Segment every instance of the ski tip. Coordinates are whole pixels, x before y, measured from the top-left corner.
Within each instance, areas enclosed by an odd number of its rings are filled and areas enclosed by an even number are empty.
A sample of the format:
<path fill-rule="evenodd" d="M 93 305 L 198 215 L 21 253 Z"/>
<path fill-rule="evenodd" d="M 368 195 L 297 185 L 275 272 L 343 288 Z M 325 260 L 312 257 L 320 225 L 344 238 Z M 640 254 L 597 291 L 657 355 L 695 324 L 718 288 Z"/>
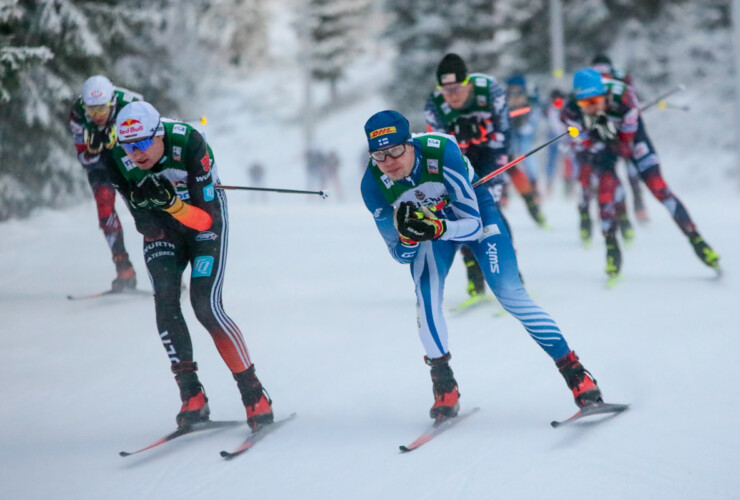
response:
<path fill-rule="evenodd" d="M 400 445 L 399 448 L 400 451 L 406 453 L 404 452 L 408 452 L 412 451 L 411 449 L 404 445 Z"/>
<path fill-rule="evenodd" d="M 125 457 L 132 455 L 132 453 L 124 451 L 120 451 L 118 456 Z"/>
<path fill-rule="evenodd" d="M 222 458 L 229 458 L 231 455 L 232 454 L 224 450 L 223 450 L 219 453 Z"/>
<path fill-rule="evenodd" d="M 551 428 L 556 428 L 560 426 L 561 424 L 561 422 L 557 421 L 553 421 L 549 424 L 553 427 Z"/>

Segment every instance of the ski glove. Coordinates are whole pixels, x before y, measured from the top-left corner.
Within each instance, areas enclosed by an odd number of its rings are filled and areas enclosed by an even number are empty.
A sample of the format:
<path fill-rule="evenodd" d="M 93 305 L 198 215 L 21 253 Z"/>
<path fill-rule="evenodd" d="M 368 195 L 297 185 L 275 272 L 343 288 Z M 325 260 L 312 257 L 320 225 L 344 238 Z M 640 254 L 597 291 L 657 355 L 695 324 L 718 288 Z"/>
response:
<path fill-rule="evenodd" d="M 600 114 L 596 119 L 593 126 L 592 130 L 598 135 L 599 139 L 603 142 L 607 142 L 611 141 L 615 139 L 617 135 L 617 131 L 615 126 L 608 118 L 605 114 Z"/>
<path fill-rule="evenodd" d="M 84 134 L 84 140 L 86 147 L 87 152 L 92 155 L 96 155 L 102 152 L 104 148 L 104 135 L 102 131 L 91 131 L 86 128 Z"/>
<path fill-rule="evenodd" d="M 84 134 L 84 140 L 87 152 L 92 155 L 97 155 L 104 149 L 110 149 L 116 145 L 116 136 L 115 129 L 107 126 L 105 129 L 92 131 L 86 128 Z"/>
<path fill-rule="evenodd" d="M 454 134 L 458 142 L 465 143 L 472 141 L 476 141 L 482 138 L 483 135 L 479 126 L 477 118 L 458 118 L 454 125 Z"/>
<path fill-rule="evenodd" d="M 417 211 L 415 204 L 411 202 L 402 202 L 395 211 L 394 216 L 394 223 L 403 243 L 407 245 L 412 245 L 418 242 L 431 240 L 439 238 L 446 230 L 446 225 L 445 221 L 437 218 L 428 207 L 423 206 Z"/>
<path fill-rule="evenodd" d="M 173 206 L 178 199 L 173 186 L 167 179 L 154 175 L 148 174 L 133 186 L 130 195 L 130 201 L 134 207 L 144 209 L 161 209 L 166 210 Z"/>

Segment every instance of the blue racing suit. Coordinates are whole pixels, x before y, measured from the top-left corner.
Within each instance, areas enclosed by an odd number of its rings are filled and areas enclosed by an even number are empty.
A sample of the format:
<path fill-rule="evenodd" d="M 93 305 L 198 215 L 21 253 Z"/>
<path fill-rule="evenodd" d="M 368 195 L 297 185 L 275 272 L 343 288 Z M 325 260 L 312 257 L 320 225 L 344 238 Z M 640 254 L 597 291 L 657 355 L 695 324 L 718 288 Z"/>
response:
<path fill-rule="evenodd" d="M 448 353 L 448 334 L 442 306 L 445 280 L 457 249 L 463 243 L 471 248 L 484 273 L 486 281 L 506 311 L 519 320 L 530 335 L 555 361 L 568 354 L 570 350 L 555 321 L 531 299 L 520 280 L 517 262 L 509 233 L 489 191 L 483 186 L 474 189 L 471 184 L 478 179 L 466 157 L 462 155 L 453 137 L 442 134 L 422 134 L 408 141 L 415 151 L 415 163 L 410 175 L 398 181 L 392 181 L 370 160 L 361 184 L 363 199 L 394 259 L 409 266 L 416 290 L 419 334 L 428 358 L 438 358 Z M 408 245 L 402 242 L 394 225 L 394 209 L 404 201 L 411 201 L 418 205 L 437 206 L 437 216 L 446 221 L 446 231 L 437 239 Z"/>

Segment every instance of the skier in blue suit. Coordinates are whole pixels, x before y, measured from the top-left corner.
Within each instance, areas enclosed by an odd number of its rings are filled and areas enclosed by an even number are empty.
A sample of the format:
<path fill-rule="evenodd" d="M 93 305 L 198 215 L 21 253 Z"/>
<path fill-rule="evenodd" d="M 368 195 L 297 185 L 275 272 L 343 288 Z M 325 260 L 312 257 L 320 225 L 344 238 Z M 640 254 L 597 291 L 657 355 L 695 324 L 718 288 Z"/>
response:
<path fill-rule="evenodd" d="M 409 264 L 416 289 L 419 335 L 426 352 L 425 361 L 430 367 L 435 401 L 430 411 L 431 418 L 438 420 L 456 416 L 459 409 L 459 392 L 449 363 L 448 334 L 442 306 L 445 280 L 457 249 L 463 243 L 471 248 L 483 271 L 488 284 L 504 308 L 520 321 L 529 334 L 555 362 L 570 388 L 579 407 L 602 400 L 600 391 L 593 378 L 569 347 L 555 321 L 531 299 L 521 282 L 511 238 L 490 193 L 484 186 L 473 188 L 477 175 L 451 135 L 432 133 L 410 136 L 408 119 L 396 111 L 386 110 L 375 114 L 364 124 L 371 156 L 361 184 L 363 198 L 393 258 L 403 264 Z"/>

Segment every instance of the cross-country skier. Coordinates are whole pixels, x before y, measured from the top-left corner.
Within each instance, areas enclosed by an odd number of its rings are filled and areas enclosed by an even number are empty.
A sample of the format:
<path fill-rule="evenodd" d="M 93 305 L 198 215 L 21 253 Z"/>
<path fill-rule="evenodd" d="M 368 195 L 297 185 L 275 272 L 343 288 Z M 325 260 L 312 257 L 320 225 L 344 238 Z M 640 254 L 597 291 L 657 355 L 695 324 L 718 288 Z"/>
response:
<path fill-rule="evenodd" d="M 607 252 L 606 272 L 613 281 L 621 270 L 622 256 L 616 236 L 617 221 L 624 209 L 624 192 L 614 170 L 619 156 L 629 156 L 639 170 L 641 177 L 652 193 L 667 209 L 680 229 L 687 237 L 695 252 L 702 262 L 719 271 L 719 256 L 702 238 L 683 203 L 674 195 L 661 175 L 659 159 L 646 130 L 634 97 L 629 87 L 620 82 L 609 80 L 604 81 L 600 73 L 589 67 L 576 72 L 573 80 L 574 94 L 564 108 L 562 117 L 565 124 L 576 127 L 585 132 L 577 145 L 580 149 L 578 156 L 581 167 L 590 166 L 599 176 L 599 203 L 603 234 L 606 240 Z"/>
<path fill-rule="evenodd" d="M 416 289 L 419 335 L 426 353 L 425 362 L 430 366 L 435 400 L 429 415 L 436 420 L 456 416 L 459 408 L 459 391 L 449 363 L 448 335 L 442 307 L 444 284 L 458 246 L 467 244 L 481 265 L 486 281 L 504 308 L 520 321 L 532 338 L 556 363 L 579 407 L 602 400 L 601 393 L 594 380 L 567 344 L 554 320 L 530 298 L 520 281 L 516 259 L 509 234 L 489 190 L 484 186 L 473 189 L 472 184 L 478 178 L 451 135 L 431 133 L 410 137 L 408 120 L 397 111 L 387 110 L 374 114 L 364 126 L 371 157 L 361 184 L 363 198 L 393 258 L 400 263 L 409 265 Z"/>
<path fill-rule="evenodd" d="M 527 153 L 532 149 L 540 118 L 542 114 L 537 94 L 528 88 L 526 78 L 520 74 L 516 74 L 507 79 L 505 92 L 509 109 L 517 115 L 510 118 L 511 128 L 511 144 L 510 153 L 514 158 Z M 534 193 L 535 199 L 539 201 L 540 193 L 538 184 L 539 172 L 539 166 L 535 154 L 526 158 L 523 162 L 526 174 Z M 529 109 L 527 113 L 520 114 L 518 113 Z"/>
<path fill-rule="evenodd" d="M 109 246 L 116 269 L 116 277 L 112 283 L 112 291 L 119 292 L 136 287 L 136 275 L 125 248 L 122 227 L 115 209 L 115 189 L 109 179 L 105 166 L 105 157 L 116 144 L 115 121 L 118 112 L 129 102 L 141 99 L 141 95 L 122 88 L 114 87 L 107 77 L 97 74 L 87 79 L 83 86 L 81 95 L 75 100 L 69 115 L 69 127 L 73 134 L 78 160 L 86 172 L 97 206 L 99 225 Z"/>
<path fill-rule="evenodd" d="M 465 63 L 459 55 L 450 53 L 442 58 L 436 72 L 438 85 L 428 98 L 425 108 L 427 131 L 447 133 L 455 136 L 462 152 L 467 155 L 476 173 L 481 177 L 507 163 L 511 136 L 508 108 L 504 91 L 492 76 L 478 73 L 468 73 Z M 515 167 L 508 171 L 515 186 L 522 195 L 532 216 L 538 224 L 546 224 L 535 198 L 534 193 L 525 173 Z M 461 250 L 468 274 L 468 292 L 471 297 L 481 296 L 485 291 L 483 274 L 469 249 L 463 245 Z M 486 184 L 493 193 L 495 201 L 499 202 L 506 176 L 497 176 Z"/>
<path fill-rule="evenodd" d="M 633 207 L 636 219 L 643 223 L 648 221 L 648 214 L 644 203 L 640 186 L 640 177 L 638 169 L 632 161 L 632 154 L 622 157 L 627 169 L 628 178 L 633 197 Z M 615 80 L 629 86 L 633 96 L 638 95 L 634 86 L 632 75 L 613 65 L 611 60 L 606 54 L 597 54 L 592 61 L 592 68 L 601 73 L 604 79 Z M 627 229 L 626 227 L 621 227 L 623 235 Z M 635 106 L 637 106 L 637 101 L 635 98 Z"/>
<path fill-rule="evenodd" d="M 109 169 L 113 183 L 129 204 L 138 230 L 144 237 L 144 257 L 154 290 L 157 330 L 171 362 L 171 368 L 180 391 L 182 406 L 176 417 L 178 427 L 207 420 L 210 413 L 205 393 L 196 373 L 198 366 L 194 360 L 191 338 L 180 307 L 181 279 L 186 266 L 191 265 L 190 298 L 196 317 L 211 335 L 221 356 L 232 373 L 241 394 L 249 426 L 254 430 L 273 421 L 271 403 L 255 373 L 255 368 L 249 356 L 241 331 L 223 309 L 222 294 L 228 238 L 228 216 L 225 193 L 213 187 L 219 182 L 212 150 L 199 132 L 186 123 L 161 118 L 159 112 L 148 102 L 136 101 L 121 109 L 116 121 L 118 147 L 113 149 Z"/>

